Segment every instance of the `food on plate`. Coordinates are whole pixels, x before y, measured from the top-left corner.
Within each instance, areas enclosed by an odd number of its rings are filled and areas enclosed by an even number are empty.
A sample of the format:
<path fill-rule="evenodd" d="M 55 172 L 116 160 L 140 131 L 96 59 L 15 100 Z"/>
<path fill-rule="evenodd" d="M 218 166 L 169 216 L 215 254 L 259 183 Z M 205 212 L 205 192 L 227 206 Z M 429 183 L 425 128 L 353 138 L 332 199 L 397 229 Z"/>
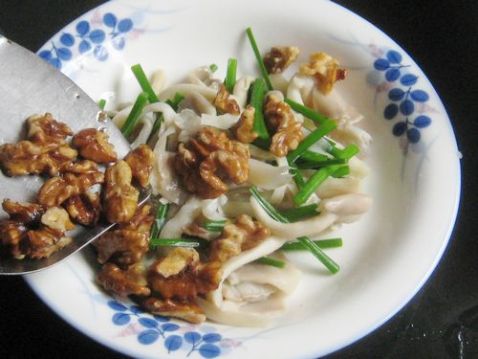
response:
<path fill-rule="evenodd" d="M 224 80 L 214 74 L 218 66 L 203 66 L 193 70 L 179 83 L 167 84 L 163 71 L 154 72 L 151 83 L 139 63 L 131 68 L 142 90 L 135 101 L 126 107 L 115 104 L 115 97 L 101 101 L 106 113 L 130 141 L 132 150 L 124 159 L 119 159 L 103 132 L 87 128 L 75 134 L 56 121 L 47 126 L 37 119 L 34 135 L 19 143 L 0 147 L 0 164 L 7 175 L 49 174 L 38 195 L 38 203 L 20 204 L 5 200 L 4 207 L 10 218 L 0 222 L 2 243 L 16 258 L 45 256 L 69 242 L 67 234 L 73 223 L 91 227 L 102 220 L 118 224 L 94 243 L 100 270 L 96 278 L 98 284 L 108 292 L 121 297 L 129 297 L 150 313 L 175 317 L 194 323 L 209 319 L 231 325 L 263 325 L 285 312 L 287 300 L 300 282 L 300 263 L 288 261 L 287 251 L 308 251 L 331 274 L 338 272 L 340 267 L 323 249 L 342 246 L 342 238 L 326 238 L 338 226 L 356 221 L 370 208 L 371 198 L 360 189 L 368 170 L 364 161 L 371 136 L 357 125 L 363 117 L 344 101 L 335 88 L 338 81 L 346 80 L 346 71 L 335 58 L 323 52 L 312 53 L 307 61 L 300 58 L 300 49 L 294 46 L 275 46 L 262 57 L 251 29 L 246 30 L 260 70 L 260 76 L 239 76 L 237 59 L 229 59 Z M 138 206 L 139 189 L 150 186 L 154 197 L 147 203 Z M 72 150 L 68 157 L 54 157 L 61 147 Z M 42 155 L 57 160 L 47 167 Z M 23 251 L 24 243 L 31 243 L 30 251 Z M 39 162 L 38 166 L 28 167 L 26 162 Z M 71 147 L 65 139 L 72 135 Z M 93 189 L 101 186 L 100 194 Z M 39 242 L 40 249 L 32 248 Z"/>

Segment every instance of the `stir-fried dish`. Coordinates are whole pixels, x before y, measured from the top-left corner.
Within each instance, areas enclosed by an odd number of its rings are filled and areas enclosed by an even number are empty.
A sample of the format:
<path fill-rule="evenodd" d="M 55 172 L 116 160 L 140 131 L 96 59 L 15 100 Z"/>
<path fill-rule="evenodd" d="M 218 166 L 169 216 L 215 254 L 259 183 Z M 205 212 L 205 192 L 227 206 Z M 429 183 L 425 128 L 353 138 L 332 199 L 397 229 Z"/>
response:
<path fill-rule="evenodd" d="M 336 59 L 323 52 L 312 53 L 306 62 L 300 62 L 300 49 L 292 46 L 273 47 L 262 58 L 251 30 L 247 33 L 260 68 L 261 76 L 237 76 L 237 59 L 229 59 L 225 80 L 215 77 L 217 65 L 203 66 L 192 71 L 183 82 L 167 85 L 163 71 L 155 71 L 149 81 L 140 65 L 133 66 L 132 70 L 142 90 L 133 104 L 118 109 L 114 100 L 102 100 L 100 105 L 130 141 L 132 150 L 124 159 L 119 159 L 105 132 L 87 128 L 75 134 L 49 114 L 32 116 L 27 121 L 27 138 L 15 144 L 5 144 L 0 147 L 0 166 L 7 176 L 42 175 L 47 177 L 34 203 L 20 203 L 5 198 L 2 205 L 9 218 L 0 221 L 1 251 L 18 259 L 47 257 L 71 242 L 67 233 L 76 226 L 94 226 L 100 221 L 118 224 L 94 243 L 100 268 L 96 278 L 99 285 L 114 295 L 131 298 L 150 313 L 180 318 L 196 324 L 208 319 L 232 325 L 261 325 L 284 312 L 286 298 L 295 290 L 300 278 L 300 264 L 287 261 L 286 251 L 307 251 L 333 274 L 340 268 L 323 249 L 342 246 L 342 238 L 330 238 L 330 233 L 341 224 L 358 220 L 370 207 L 371 199 L 360 191 L 368 170 L 363 161 L 371 136 L 357 125 L 363 117 L 342 100 L 335 88 L 336 82 L 346 80 L 347 74 Z M 148 203 L 138 206 L 139 190 L 150 186 L 154 196 Z"/>

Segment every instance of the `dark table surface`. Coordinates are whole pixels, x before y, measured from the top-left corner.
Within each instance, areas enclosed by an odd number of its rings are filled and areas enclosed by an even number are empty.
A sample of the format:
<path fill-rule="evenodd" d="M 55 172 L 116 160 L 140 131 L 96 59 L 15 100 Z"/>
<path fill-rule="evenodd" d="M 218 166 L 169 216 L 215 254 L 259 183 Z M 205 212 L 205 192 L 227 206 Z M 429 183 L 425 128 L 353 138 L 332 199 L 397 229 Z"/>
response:
<path fill-rule="evenodd" d="M 476 181 L 477 169 L 477 153 L 476 138 L 478 134 L 478 65 L 478 1 L 448 0 L 431 2 L 410 0 L 342 0 L 336 2 L 361 15 L 382 29 L 407 50 L 433 82 L 449 113 L 463 157 L 462 163 L 463 179 L 460 213 L 449 245 L 438 267 L 425 285 L 408 305 L 383 326 L 354 344 L 330 356 L 336 358 L 478 358 L 478 234 L 475 226 L 477 191 Z M 45 306 L 19 277 L 1 277 L 0 285 L 0 358 L 67 357 L 71 358 L 122 357 L 81 334 L 64 322 Z M 83 13 L 104 1 L 98 0 L 0 0 L 0 27 L 9 38 L 35 51 L 57 31 Z"/>

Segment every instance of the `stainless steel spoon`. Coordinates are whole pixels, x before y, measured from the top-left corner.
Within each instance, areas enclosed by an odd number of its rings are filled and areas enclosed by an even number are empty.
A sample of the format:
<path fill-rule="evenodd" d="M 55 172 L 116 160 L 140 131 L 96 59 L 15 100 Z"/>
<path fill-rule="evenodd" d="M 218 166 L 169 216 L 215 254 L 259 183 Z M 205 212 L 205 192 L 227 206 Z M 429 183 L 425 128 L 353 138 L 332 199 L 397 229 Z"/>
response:
<path fill-rule="evenodd" d="M 33 53 L 0 35 L 0 144 L 17 142 L 21 136 L 25 119 L 32 114 L 49 112 L 57 119 L 68 124 L 75 133 L 81 129 L 94 127 L 106 131 L 119 157 L 123 158 L 130 150 L 129 144 L 115 125 L 110 121 L 103 121 L 102 113 L 95 102 L 83 91 L 68 78 L 52 66 L 46 63 Z M 54 254 L 47 259 L 37 260 L 27 259 L 23 260 L 7 259 L 0 258 L 0 275 L 26 274 L 44 269 L 63 260 L 83 248 L 112 226 L 103 226 L 91 230 L 83 229 L 74 234 L 72 244 Z M 0 199 L 9 198 L 15 201 L 32 201 L 43 182 L 38 176 L 7 177 L 0 171 Z M 0 219 L 7 215 L 0 209 Z"/>

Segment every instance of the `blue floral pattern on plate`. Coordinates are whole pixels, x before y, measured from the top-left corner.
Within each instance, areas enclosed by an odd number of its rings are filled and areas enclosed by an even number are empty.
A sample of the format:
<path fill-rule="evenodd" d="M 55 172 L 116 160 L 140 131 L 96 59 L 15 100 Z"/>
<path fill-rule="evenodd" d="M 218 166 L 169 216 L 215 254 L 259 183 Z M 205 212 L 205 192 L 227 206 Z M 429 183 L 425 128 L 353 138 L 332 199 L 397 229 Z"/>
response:
<path fill-rule="evenodd" d="M 113 13 L 109 12 L 104 14 L 100 25 L 98 26 L 87 20 L 82 20 L 75 24 L 76 33 L 63 32 L 58 39 L 51 40 L 49 48 L 43 48 L 38 55 L 47 62 L 59 69 L 61 69 L 64 63 L 69 61 L 77 55 L 92 55 L 99 61 L 105 61 L 109 58 L 109 53 L 112 49 L 120 51 L 125 47 L 127 34 L 134 30 L 134 24 L 132 19 L 127 17 L 120 19 Z"/>
<path fill-rule="evenodd" d="M 145 312 L 137 305 L 128 305 L 115 300 L 111 300 L 106 303 L 115 313 L 111 317 L 112 323 L 117 326 L 130 326 L 132 330 L 127 332 L 135 334 L 138 342 L 143 345 L 150 345 L 161 343 L 166 350 L 168 354 L 181 350 L 185 350 L 185 356 L 188 357 L 196 353 L 202 358 L 215 358 L 226 353 L 233 347 L 240 345 L 239 341 L 225 338 L 217 332 L 215 328 L 209 325 L 194 326 L 184 323 L 174 322 L 169 318 L 157 315 L 153 316 Z"/>

